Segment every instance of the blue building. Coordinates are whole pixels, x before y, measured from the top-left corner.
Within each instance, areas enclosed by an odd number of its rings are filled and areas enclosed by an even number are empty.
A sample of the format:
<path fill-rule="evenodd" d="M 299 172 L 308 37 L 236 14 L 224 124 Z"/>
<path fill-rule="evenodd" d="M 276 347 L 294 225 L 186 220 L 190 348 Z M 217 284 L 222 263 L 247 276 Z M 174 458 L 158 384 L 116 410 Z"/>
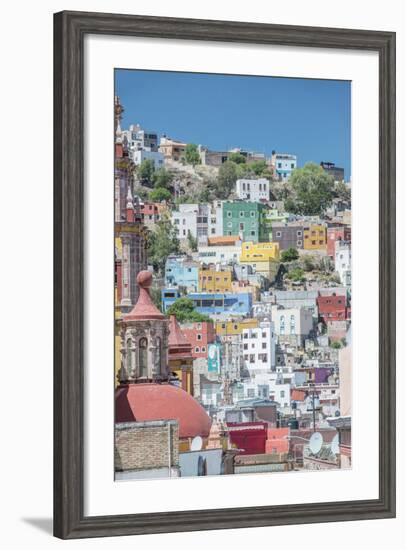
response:
<path fill-rule="evenodd" d="M 177 288 L 164 288 L 161 292 L 162 304 L 162 308 L 164 313 L 166 313 L 168 309 L 176 300 L 182 296 L 180 292 Z"/>
<path fill-rule="evenodd" d="M 193 300 L 196 310 L 201 313 L 206 315 L 227 314 L 247 315 L 251 313 L 252 303 L 252 293 L 190 293 L 187 297 Z"/>
<path fill-rule="evenodd" d="M 165 287 L 183 287 L 190 292 L 198 290 L 198 282 L 199 264 L 184 256 L 169 256 L 166 261 L 165 268 Z"/>

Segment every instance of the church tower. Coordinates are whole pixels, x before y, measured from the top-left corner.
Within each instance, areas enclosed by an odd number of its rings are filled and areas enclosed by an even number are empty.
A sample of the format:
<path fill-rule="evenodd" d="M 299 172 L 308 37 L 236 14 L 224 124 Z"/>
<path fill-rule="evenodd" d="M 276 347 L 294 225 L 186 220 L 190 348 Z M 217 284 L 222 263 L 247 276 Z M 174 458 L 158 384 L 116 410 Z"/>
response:
<path fill-rule="evenodd" d="M 154 383 L 167 382 L 170 378 L 170 372 L 168 366 L 168 351 L 169 321 L 158 309 L 153 303 L 149 292 L 152 282 L 152 274 L 147 271 L 142 271 L 138 274 L 136 282 L 139 286 L 139 295 L 137 303 L 131 311 L 123 316 L 121 323 L 120 337 L 121 343 L 121 366 L 118 375 L 120 385 L 139 383 Z"/>

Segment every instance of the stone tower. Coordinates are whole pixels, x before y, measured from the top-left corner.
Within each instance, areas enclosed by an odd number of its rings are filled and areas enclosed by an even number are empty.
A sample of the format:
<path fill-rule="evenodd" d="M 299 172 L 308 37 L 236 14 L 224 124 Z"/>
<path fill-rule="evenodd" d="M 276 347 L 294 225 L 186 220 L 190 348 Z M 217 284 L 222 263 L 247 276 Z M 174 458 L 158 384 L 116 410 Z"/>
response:
<path fill-rule="evenodd" d="M 120 334 L 121 348 L 121 367 L 118 374 L 119 384 L 150 383 L 168 382 L 170 375 L 168 365 L 168 351 L 169 321 L 158 309 L 153 303 L 149 292 L 152 282 L 152 274 L 147 271 L 141 271 L 136 278 L 139 286 L 139 295 L 137 303 L 131 311 L 122 317 Z"/>

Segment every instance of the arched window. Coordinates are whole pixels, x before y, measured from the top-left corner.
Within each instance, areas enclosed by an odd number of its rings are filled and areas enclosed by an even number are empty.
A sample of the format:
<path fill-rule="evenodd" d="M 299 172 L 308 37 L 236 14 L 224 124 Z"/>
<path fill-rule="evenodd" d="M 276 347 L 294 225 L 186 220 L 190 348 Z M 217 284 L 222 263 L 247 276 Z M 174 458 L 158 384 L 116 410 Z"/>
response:
<path fill-rule="evenodd" d="M 148 375 L 148 369 L 147 352 L 148 342 L 147 338 L 144 337 L 139 340 L 139 373 L 140 377 L 147 377 Z"/>
<path fill-rule="evenodd" d="M 292 315 L 290 317 L 290 332 L 291 334 L 295 334 L 295 317 L 296 316 Z"/>
<path fill-rule="evenodd" d="M 131 351 L 132 344 L 131 339 L 128 339 L 126 343 L 126 366 L 127 374 L 130 375 L 132 368 L 132 349 Z"/>
<path fill-rule="evenodd" d="M 158 337 L 156 339 L 156 354 L 158 369 L 158 374 L 163 374 L 162 372 L 162 368 L 161 364 L 162 356 L 161 339 L 162 338 Z"/>

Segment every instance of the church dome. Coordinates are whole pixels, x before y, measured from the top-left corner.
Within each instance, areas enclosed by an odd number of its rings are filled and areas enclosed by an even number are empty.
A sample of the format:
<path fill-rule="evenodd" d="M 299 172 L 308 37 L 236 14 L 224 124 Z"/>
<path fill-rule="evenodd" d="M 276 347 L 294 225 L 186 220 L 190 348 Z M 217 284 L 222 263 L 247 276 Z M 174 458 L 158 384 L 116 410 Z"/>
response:
<path fill-rule="evenodd" d="M 155 384 L 132 384 L 118 387 L 116 391 L 115 405 L 116 423 L 129 422 L 138 422 L 158 420 L 177 420 L 179 424 L 179 435 L 180 439 L 197 436 L 208 437 L 211 425 L 211 419 L 201 405 L 185 391 L 169 384 Z"/>

